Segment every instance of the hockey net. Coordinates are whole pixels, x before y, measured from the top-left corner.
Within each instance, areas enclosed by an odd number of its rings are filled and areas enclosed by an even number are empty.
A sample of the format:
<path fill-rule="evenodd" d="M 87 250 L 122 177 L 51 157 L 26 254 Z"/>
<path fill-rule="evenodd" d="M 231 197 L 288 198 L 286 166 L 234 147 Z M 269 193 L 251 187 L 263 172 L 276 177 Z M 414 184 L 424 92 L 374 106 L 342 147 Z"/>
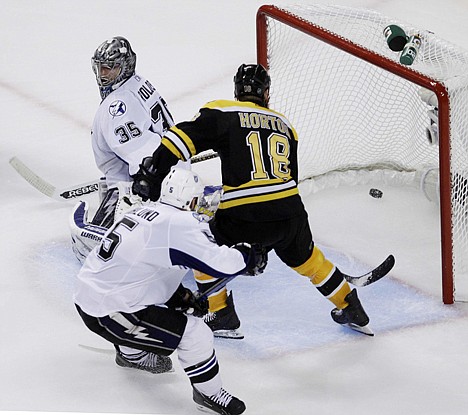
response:
<path fill-rule="evenodd" d="M 396 181 L 421 188 L 428 198 L 439 203 L 441 216 L 442 294 L 444 303 L 468 300 L 468 293 L 461 294 L 455 289 L 457 281 L 468 280 L 468 53 L 457 46 L 439 38 L 433 33 L 387 17 L 374 11 L 337 6 L 309 5 L 305 6 L 262 6 L 257 13 L 257 42 L 258 62 L 268 67 L 272 78 L 270 107 L 286 114 L 300 135 L 299 158 L 301 193 L 341 183 L 361 183 L 365 181 Z M 419 34 L 422 42 L 416 59 L 410 67 L 399 63 L 399 54 L 388 47 L 382 30 L 392 23 L 404 29 L 407 35 Z M 438 109 L 438 137 L 429 141 L 430 113 Z"/>

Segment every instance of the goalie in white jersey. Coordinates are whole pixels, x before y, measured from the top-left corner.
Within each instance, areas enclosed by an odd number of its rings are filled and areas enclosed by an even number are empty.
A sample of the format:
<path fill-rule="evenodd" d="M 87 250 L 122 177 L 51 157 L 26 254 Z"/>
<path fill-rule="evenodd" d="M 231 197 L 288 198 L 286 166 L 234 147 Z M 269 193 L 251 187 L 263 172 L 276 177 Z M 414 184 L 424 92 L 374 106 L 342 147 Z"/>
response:
<path fill-rule="evenodd" d="M 127 39 L 117 36 L 103 42 L 96 50 L 92 58 L 92 68 L 96 78 L 102 100 L 95 116 L 92 128 L 92 146 L 96 164 L 103 176 L 100 185 L 101 203 L 91 222 L 87 221 L 88 206 L 84 201 L 75 207 L 71 222 L 73 249 L 78 259 L 82 262 L 89 252 L 99 241 L 103 234 L 114 222 L 115 211 L 119 201 L 126 192 L 132 180 L 131 176 L 138 171 L 141 160 L 152 153 L 159 143 L 166 130 L 174 124 L 172 116 L 168 109 L 165 101 L 151 83 L 147 79 L 136 73 L 136 55 Z M 188 162 L 182 164 L 189 168 L 191 163 Z"/>
<path fill-rule="evenodd" d="M 231 247 L 217 245 L 207 223 L 198 220 L 193 210 L 204 189 L 199 177 L 189 170 L 173 168 L 163 183 L 159 202 L 137 208 L 129 212 L 111 227 L 99 246 L 90 253 L 78 275 L 74 298 L 79 313 L 89 329 L 116 345 L 118 362 L 127 361 L 127 366 L 157 363 L 177 350 L 179 362 L 190 379 L 193 389 L 193 399 L 202 408 L 208 408 L 219 414 L 242 414 L 245 409 L 244 403 L 224 390 L 218 372 L 219 368 L 213 346 L 213 333 L 201 317 L 208 311 L 206 296 L 198 297 L 180 283 L 191 268 L 224 279 L 242 274 L 255 275 L 262 272 L 266 265 L 267 255 L 265 250 L 242 243 Z M 139 359 L 126 360 L 125 347 L 142 350 Z"/>

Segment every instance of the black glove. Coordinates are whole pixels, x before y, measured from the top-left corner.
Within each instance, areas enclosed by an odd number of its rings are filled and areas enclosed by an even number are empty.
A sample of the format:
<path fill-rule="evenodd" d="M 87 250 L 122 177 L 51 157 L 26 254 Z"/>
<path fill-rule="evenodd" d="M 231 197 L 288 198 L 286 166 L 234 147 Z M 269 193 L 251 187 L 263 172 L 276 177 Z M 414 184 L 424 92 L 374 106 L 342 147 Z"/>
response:
<path fill-rule="evenodd" d="M 236 249 L 242 253 L 244 257 L 246 263 L 245 274 L 254 276 L 263 273 L 264 270 L 267 264 L 268 256 L 268 252 L 264 247 L 259 244 L 238 243 L 231 247 Z"/>
<path fill-rule="evenodd" d="M 136 174 L 132 176 L 133 180 L 132 189 L 132 193 L 141 197 L 145 201 L 149 200 L 154 201 L 159 199 L 161 188 L 162 178 L 160 178 L 153 166 L 153 161 L 152 157 L 145 157 L 139 166 L 140 168 Z"/>
<path fill-rule="evenodd" d="M 190 314 L 196 317 L 202 317 L 209 312 L 208 311 L 209 306 L 207 297 L 203 296 L 199 297 L 189 289 L 181 285 L 179 285 L 178 289 L 166 303 L 168 307 L 185 313 Z"/>
<path fill-rule="evenodd" d="M 188 314 L 190 314 L 196 317 L 202 317 L 208 313 L 209 309 L 209 304 L 207 296 L 198 296 L 194 293 L 187 289 L 187 296 L 185 300 L 186 305 L 186 309 L 180 310 Z"/>

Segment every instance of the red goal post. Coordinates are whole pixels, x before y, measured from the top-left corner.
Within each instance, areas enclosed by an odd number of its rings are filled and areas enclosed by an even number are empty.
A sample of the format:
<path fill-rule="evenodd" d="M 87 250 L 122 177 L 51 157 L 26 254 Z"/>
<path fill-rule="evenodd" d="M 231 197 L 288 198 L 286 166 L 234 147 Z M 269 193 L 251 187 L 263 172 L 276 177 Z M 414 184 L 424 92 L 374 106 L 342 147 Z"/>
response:
<path fill-rule="evenodd" d="M 302 181 L 337 171 L 350 171 L 382 169 L 410 173 L 430 168 L 439 170 L 442 268 L 442 295 L 444 304 L 452 304 L 456 299 L 456 278 L 468 278 L 468 224 L 466 220 L 468 200 L 468 156 L 459 156 L 460 152 L 468 152 L 468 54 L 454 45 L 437 38 L 434 34 L 391 19 L 373 11 L 336 6 L 317 5 L 280 7 L 265 5 L 259 8 L 257 15 L 257 61 L 268 68 L 272 76 L 271 104 L 274 109 L 285 113 L 296 127 L 303 142 L 310 137 L 328 147 L 308 152 L 305 144 L 300 143 L 299 163 Z M 399 55 L 388 47 L 382 30 L 389 24 L 398 24 L 409 35 L 418 33 L 422 40 L 422 46 L 413 66 L 405 66 L 399 62 Z M 421 87 L 433 92 L 437 99 L 439 139 L 438 143 L 429 143 L 426 136 L 426 127 L 429 123 L 428 110 L 435 109 L 418 96 Z M 323 157 L 333 153 L 340 155 L 337 159 Z M 361 153 L 366 153 L 367 158 L 360 160 Z M 355 131 L 357 139 L 349 136 Z M 319 106 L 318 114 L 313 112 Z"/>

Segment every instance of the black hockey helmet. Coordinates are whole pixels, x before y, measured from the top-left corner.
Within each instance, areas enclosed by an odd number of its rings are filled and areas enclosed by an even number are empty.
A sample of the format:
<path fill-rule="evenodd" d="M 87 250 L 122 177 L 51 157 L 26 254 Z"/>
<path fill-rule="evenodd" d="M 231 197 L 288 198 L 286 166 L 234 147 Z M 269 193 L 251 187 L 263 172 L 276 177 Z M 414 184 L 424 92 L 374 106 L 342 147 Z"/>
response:
<path fill-rule="evenodd" d="M 136 55 L 132 49 L 128 40 L 121 36 L 117 36 L 104 41 L 96 50 L 92 58 L 92 67 L 96 77 L 102 99 L 103 99 L 113 91 L 118 88 L 121 84 L 134 75 L 136 64 Z M 102 72 L 101 68 L 106 68 L 111 71 Z"/>
<path fill-rule="evenodd" d="M 265 101 L 265 92 L 270 86 L 271 81 L 267 71 L 261 64 L 242 64 L 238 69 L 236 74 L 234 77 L 234 95 L 236 99 L 241 100 L 242 97 L 246 97 L 243 100 L 247 99 L 265 106 L 269 103 Z"/>

